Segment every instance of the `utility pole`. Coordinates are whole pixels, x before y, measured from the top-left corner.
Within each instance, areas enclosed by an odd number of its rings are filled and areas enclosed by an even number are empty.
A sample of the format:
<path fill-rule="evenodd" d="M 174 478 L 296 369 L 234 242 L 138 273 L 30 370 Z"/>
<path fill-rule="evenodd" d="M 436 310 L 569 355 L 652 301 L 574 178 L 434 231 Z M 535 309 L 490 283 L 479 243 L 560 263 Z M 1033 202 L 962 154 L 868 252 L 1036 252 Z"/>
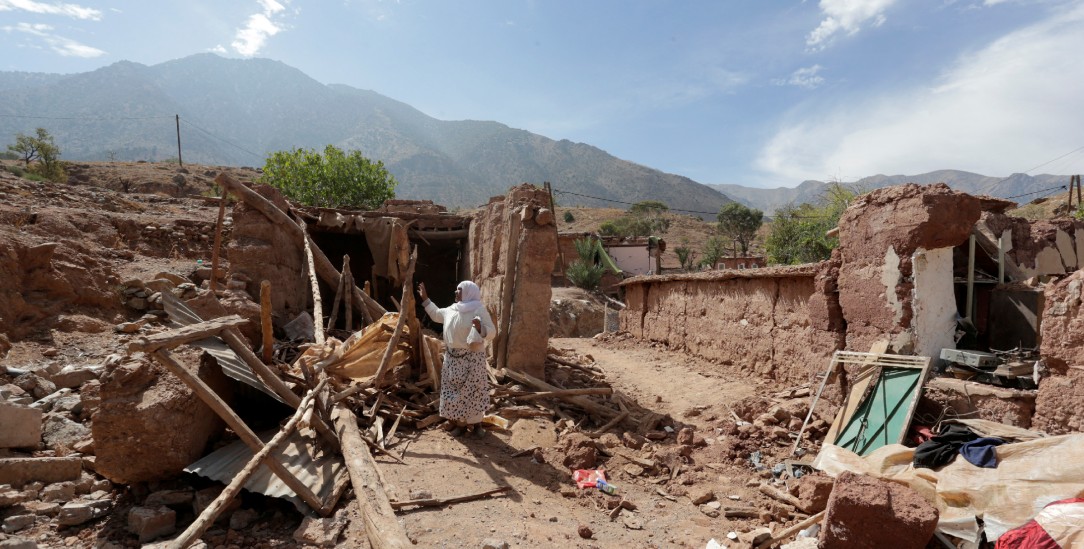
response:
<path fill-rule="evenodd" d="M 181 143 L 179 121 L 179 114 L 176 114 L 175 117 L 176 123 L 177 141 L 178 155 L 178 159 L 179 167 L 183 167 L 183 162 L 181 154 Z"/>

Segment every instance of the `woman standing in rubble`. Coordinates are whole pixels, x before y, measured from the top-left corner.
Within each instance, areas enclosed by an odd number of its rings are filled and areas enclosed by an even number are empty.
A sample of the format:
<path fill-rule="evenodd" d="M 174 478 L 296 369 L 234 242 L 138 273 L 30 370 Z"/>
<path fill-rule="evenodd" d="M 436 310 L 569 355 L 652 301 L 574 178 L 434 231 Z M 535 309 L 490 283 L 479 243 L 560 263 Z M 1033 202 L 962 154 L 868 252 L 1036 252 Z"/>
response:
<path fill-rule="evenodd" d="M 463 281 L 456 287 L 454 304 L 446 308 L 439 308 L 429 299 L 424 283 L 418 283 L 417 292 L 428 315 L 436 322 L 443 324 L 443 338 L 445 345 L 444 363 L 441 378 L 441 388 L 439 414 L 453 423 L 454 427 L 451 432 L 456 437 L 467 431 L 473 431 L 477 437 L 485 434 L 480 423 L 489 404 L 488 383 L 484 341 L 493 339 L 496 329 L 488 312 L 482 303 L 480 287 L 470 281 Z"/>

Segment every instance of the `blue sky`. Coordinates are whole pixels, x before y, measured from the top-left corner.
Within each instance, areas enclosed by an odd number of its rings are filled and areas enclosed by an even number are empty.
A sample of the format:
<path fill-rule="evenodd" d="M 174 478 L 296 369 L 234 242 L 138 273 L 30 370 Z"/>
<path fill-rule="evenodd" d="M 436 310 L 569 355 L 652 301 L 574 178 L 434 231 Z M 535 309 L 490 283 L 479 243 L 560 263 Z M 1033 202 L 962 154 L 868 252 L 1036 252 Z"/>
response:
<path fill-rule="evenodd" d="M 374 90 L 443 120 L 493 120 L 550 137 L 588 143 L 621 158 L 707 183 L 733 183 L 754 186 L 794 186 L 806 179 L 850 181 L 873 174 L 916 174 L 949 167 L 1002 177 L 1015 172 L 1070 174 L 1084 171 L 1084 0 L 478 0 L 323 0 L 138 0 L 57 2 L 49 0 L 0 0 L 0 70 L 63 73 L 85 72 L 122 60 L 153 64 L 207 51 L 230 57 L 267 57 L 294 66 L 317 80 Z"/>

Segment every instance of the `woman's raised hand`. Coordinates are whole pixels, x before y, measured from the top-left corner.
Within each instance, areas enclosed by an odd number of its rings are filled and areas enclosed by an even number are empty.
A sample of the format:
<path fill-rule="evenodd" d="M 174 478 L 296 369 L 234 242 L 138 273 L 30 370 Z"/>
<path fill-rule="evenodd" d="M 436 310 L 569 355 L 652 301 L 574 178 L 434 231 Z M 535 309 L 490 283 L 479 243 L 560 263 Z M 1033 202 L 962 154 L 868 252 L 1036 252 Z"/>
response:
<path fill-rule="evenodd" d="M 422 302 L 428 301 L 428 295 L 424 283 L 420 282 L 417 286 L 417 292 Z"/>

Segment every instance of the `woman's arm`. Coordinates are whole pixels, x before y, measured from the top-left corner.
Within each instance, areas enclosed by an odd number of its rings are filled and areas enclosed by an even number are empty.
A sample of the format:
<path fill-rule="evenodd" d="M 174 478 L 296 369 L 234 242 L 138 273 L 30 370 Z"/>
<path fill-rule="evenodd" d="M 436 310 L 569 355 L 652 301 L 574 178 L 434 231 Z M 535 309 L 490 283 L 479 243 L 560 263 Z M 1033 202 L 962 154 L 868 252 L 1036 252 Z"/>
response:
<path fill-rule="evenodd" d="M 429 299 L 424 283 L 418 283 L 417 292 L 426 312 L 433 321 L 440 323 L 444 323 L 444 318 L 442 310 L 438 307 Z"/>
<path fill-rule="evenodd" d="M 476 317 L 475 322 L 475 327 L 484 338 L 488 341 L 492 341 L 496 334 L 496 328 L 486 308 L 481 306 L 480 322 Z"/>

